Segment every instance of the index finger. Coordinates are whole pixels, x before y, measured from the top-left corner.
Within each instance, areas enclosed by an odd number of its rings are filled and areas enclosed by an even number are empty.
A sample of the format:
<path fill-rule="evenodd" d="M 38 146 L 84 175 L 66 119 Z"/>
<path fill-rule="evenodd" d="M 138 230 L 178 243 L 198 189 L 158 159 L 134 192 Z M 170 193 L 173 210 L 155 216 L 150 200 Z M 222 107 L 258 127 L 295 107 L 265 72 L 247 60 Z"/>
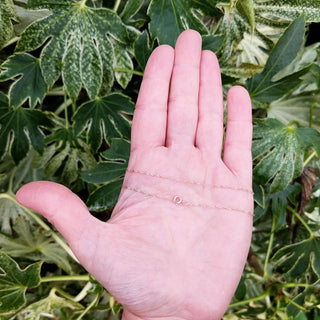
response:
<path fill-rule="evenodd" d="M 165 144 L 167 123 L 167 106 L 169 87 L 174 58 L 174 52 L 173 48 L 167 45 L 162 45 L 155 49 L 149 59 L 145 70 L 134 114 L 132 126 L 132 139 L 131 146 L 132 150 L 142 147 L 145 148 L 162 146 Z"/>

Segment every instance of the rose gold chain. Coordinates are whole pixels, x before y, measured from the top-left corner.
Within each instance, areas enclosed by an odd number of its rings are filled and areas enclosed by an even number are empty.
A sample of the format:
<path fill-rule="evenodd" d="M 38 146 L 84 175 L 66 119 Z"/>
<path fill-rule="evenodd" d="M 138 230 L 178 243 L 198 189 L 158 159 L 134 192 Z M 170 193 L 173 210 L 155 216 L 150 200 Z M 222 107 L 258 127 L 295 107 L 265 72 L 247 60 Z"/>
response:
<path fill-rule="evenodd" d="M 253 195 L 253 192 L 250 190 L 245 188 L 221 185 L 211 184 L 204 184 L 200 182 L 197 181 L 181 180 L 170 177 L 164 176 L 143 171 L 126 169 L 128 170 L 125 170 L 130 173 L 133 173 L 140 174 L 152 177 L 159 178 L 180 183 L 197 185 L 211 188 L 224 189 L 246 192 Z"/>
<path fill-rule="evenodd" d="M 162 194 L 162 195 L 150 193 L 137 188 L 126 186 L 128 185 L 123 185 L 123 188 L 134 192 L 139 193 L 147 197 L 160 199 L 164 200 L 168 200 L 173 202 L 177 205 L 180 206 L 178 205 L 189 207 L 198 207 L 206 209 L 218 209 L 225 210 L 242 213 L 252 216 L 254 216 L 253 212 L 249 212 L 244 210 L 227 207 L 215 205 L 189 202 L 184 200 L 179 196 L 178 195 Z"/>

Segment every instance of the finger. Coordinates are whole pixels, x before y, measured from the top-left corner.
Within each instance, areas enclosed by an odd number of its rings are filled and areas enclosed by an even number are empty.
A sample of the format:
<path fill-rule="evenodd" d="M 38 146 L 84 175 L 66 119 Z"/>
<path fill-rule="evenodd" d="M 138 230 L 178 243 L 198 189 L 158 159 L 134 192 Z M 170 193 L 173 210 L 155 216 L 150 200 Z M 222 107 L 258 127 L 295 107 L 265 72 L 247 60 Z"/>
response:
<path fill-rule="evenodd" d="M 218 59 L 212 51 L 203 51 L 201 57 L 200 78 L 199 101 L 199 114 L 197 131 L 196 136 L 196 146 L 201 150 L 203 150 L 212 155 L 212 157 L 221 157 L 221 152 L 223 137 L 223 95 L 220 71 Z"/>
<path fill-rule="evenodd" d="M 228 111 L 226 138 L 224 145 L 224 153 L 223 160 L 229 169 L 244 180 L 247 183 L 251 183 L 252 169 L 251 143 L 252 139 L 252 116 L 251 101 L 248 92 L 243 87 L 235 86 L 229 90 L 227 99 Z"/>
<path fill-rule="evenodd" d="M 135 110 L 132 126 L 132 142 L 131 147 L 134 149 L 141 147 L 147 148 L 161 146 L 165 144 L 167 121 L 167 107 L 169 87 L 173 64 L 174 56 L 174 52 L 172 47 L 166 45 L 162 45 L 155 49 L 149 59 L 145 70 Z"/>
<path fill-rule="evenodd" d="M 195 136 L 198 118 L 198 102 L 199 82 L 200 70 L 201 48 L 201 38 L 200 34 L 192 30 L 187 30 L 180 35 L 177 41 L 175 49 L 175 57 L 169 97 L 167 134 L 166 145 L 170 146 L 174 144 L 186 144 L 195 145 Z"/>
<path fill-rule="evenodd" d="M 95 253 L 94 250 L 96 248 L 95 241 L 102 223 L 91 215 L 82 200 L 67 188 L 57 183 L 42 181 L 30 183 L 24 186 L 17 192 L 16 197 L 17 201 L 22 205 L 41 214 L 54 225 L 66 240 L 79 260 L 89 271 L 90 267 L 88 267 Z M 103 224 L 104 229 L 108 224 Z"/>

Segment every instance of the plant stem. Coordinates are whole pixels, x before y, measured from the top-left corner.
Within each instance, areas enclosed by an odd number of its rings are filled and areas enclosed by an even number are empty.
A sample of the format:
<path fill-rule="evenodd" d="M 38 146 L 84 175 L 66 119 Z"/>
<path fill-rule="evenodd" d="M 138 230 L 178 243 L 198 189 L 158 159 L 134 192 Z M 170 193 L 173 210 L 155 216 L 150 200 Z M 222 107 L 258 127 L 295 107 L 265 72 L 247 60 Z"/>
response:
<path fill-rule="evenodd" d="M 131 73 L 137 75 L 142 76 L 145 74 L 142 72 L 130 69 L 122 68 L 115 68 L 114 71 L 117 72 Z"/>
<path fill-rule="evenodd" d="M 43 277 L 41 277 L 41 282 L 49 282 L 66 281 L 89 281 L 90 277 L 89 274 L 87 275 L 77 275 L 71 276 L 73 275 L 61 276 Z"/>
<path fill-rule="evenodd" d="M 264 277 L 266 277 L 268 276 L 268 272 L 267 270 L 268 264 L 270 257 L 273 244 L 274 236 L 275 227 L 276 223 L 275 215 L 273 213 L 272 222 L 272 226 L 271 231 L 268 248 L 267 251 L 264 266 Z"/>
<path fill-rule="evenodd" d="M 303 166 L 306 167 L 309 163 L 317 154 L 315 151 L 313 151 L 304 162 Z"/>
<path fill-rule="evenodd" d="M 121 2 L 121 0 L 116 0 L 113 10 L 116 12 L 117 12 Z"/>
<path fill-rule="evenodd" d="M 96 295 L 92 302 L 91 302 L 87 307 L 80 315 L 76 320 L 81 320 L 91 308 L 93 308 L 95 304 L 99 301 L 100 297 L 100 294 Z"/>
<path fill-rule="evenodd" d="M 311 238 L 314 238 L 315 237 L 314 232 L 313 232 L 305 221 L 296 210 L 293 209 L 289 206 L 287 206 L 287 208 L 290 212 L 294 213 L 293 214 L 301 223 L 306 229 L 310 235 Z"/>
<path fill-rule="evenodd" d="M 229 307 L 230 308 L 238 306 L 245 304 L 249 304 L 248 303 L 261 300 L 265 298 L 269 295 L 269 292 L 267 291 L 265 292 L 259 296 L 252 298 L 251 298 L 237 302 L 230 304 Z"/>

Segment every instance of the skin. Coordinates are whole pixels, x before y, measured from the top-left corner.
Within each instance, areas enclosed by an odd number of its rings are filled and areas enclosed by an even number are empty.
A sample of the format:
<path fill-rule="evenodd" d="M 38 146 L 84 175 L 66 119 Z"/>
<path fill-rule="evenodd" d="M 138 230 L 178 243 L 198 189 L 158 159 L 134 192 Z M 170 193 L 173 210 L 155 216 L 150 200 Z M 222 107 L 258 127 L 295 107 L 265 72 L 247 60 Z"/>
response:
<path fill-rule="evenodd" d="M 253 195 L 241 189 L 251 189 L 252 174 L 251 151 L 252 126 L 251 119 L 251 102 L 246 89 L 237 86 L 230 89 L 227 98 L 227 129 L 223 146 L 223 98 L 220 72 L 217 58 L 211 51 L 201 51 L 201 37 L 196 31 L 188 30 L 181 34 L 174 49 L 165 45 L 159 46 L 150 57 L 146 68 L 137 103 L 132 126 L 132 142 L 129 169 L 158 175 L 157 177 L 139 173 L 126 172 L 124 185 L 137 191 L 123 188 L 111 218 L 107 223 L 99 221 L 90 215 L 85 205 L 77 196 L 64 186 L 50 182 L 33 182 L 22 187 L 17 194 L 17 200 L 23 205 L 40 213 L 50 221 L 65 238 L 82 264 L 124 307 L 123 320 L 179 320 L 219 320 L 225 312 L 236 289 L 244 267 L 250 244 L 252 227 L 252 215 L 244 213 L 253 211 Z M 222 185 L 228 188 L 216 187 Z"/>

